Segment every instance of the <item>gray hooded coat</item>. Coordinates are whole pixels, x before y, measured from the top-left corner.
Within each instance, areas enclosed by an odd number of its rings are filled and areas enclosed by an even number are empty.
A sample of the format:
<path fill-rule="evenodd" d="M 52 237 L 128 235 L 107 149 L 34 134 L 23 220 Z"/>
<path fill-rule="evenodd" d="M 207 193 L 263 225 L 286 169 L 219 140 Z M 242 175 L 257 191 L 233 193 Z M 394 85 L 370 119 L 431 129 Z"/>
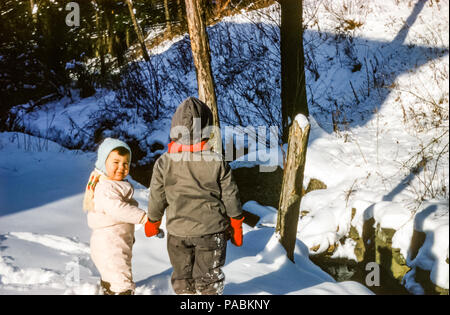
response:
<path fill-rule="evenodd" d="M 150 187 L 150 192 L 148 208 L 148 216 L 150 220 L 155 221 L 161 220 L 166 210 L 166 228 L 170 234 L 183 237 L 196 237 L 225 231 L 229 226 L 229 217 L 236 217 L 242 214 L 242 210 L 239 198 L 238 188 L 234 181 L 230 167 L 221 156 L 209 150 L 195 152 L 165 153 L 156 160 L 154 167 Z M 201 136 L 196 122 L 200 123 L 202 129 L 212 125 L 212 115 L 210 110 L 202 101 L 192 97 L 185 100 L 177 109 L 172 119 L 171 138 L 174 142 L 185 145 L 197 143 L 208 136 Z M 188 130 L 189 134 L 182 132 L 180 137 L 178 130 Z"/>

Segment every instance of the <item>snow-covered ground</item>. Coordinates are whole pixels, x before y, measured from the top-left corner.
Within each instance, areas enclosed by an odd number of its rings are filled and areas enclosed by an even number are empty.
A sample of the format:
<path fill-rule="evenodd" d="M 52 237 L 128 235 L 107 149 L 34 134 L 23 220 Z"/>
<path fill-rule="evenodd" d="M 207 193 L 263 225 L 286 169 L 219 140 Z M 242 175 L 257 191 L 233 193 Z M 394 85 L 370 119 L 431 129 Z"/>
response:
<path fill-rule="evenodd" d="M 298 224 L 298 239 L 294 264 L 287 260 L 274 235 L 276 209 L 259 205 L 256 200 L 244 204 L 245 209 L 262 215 L 261 225 L 254 228 L 245 227 L 244 246 L 238 249 L 230 245 L 225 269 L 226 279 L 225 294 L 261 294 L 370 293 L 362 286 L 353 282 L 337 283 L 309 261 L 308 254 L 321 253 L 347 236 L 352 225 L 361 234 L 364 221 L 371 217 L 383 228 L 395 229 L 392 246 L 399 249 L 412 269 L 405 277 L 405 286 L 413 293 L 424 293 L 414 279 L 415 267 L 430 270 L 430 280 L 442 288 L 449 289 L 449 172 L 448 143 L 449 77 L 449 1 L 372 1 L 344 0 L 339 1 L 305 1 L 304 15 L 308 28 L 305 32 L 305 52 L 311 61 L 306 72 L 311 129 L 305 171 L 305 187 L 312 177 L 323 181 L 328 188 L 311 192 L 304 196 L 300 209 L 304 214 Z M 81 207 L 82 195 L 86 179 L 95 160 L 95 154 L 68 151 L 49 141 L 21 134 L 0 134 L 0 293 L 96 293 L 98 275 L 89 257 L 89 233 Z M 247 42 L 263 41 L 268 49 L 261 52 L 263 65 L 249 67 L 256 79 L 262 74 L 271 90 L 274 109 L 279 105 L 279 88 L 269 85 L 277 81 L 279 71 L 264 72 L 277 62 L 277 47 L 269 40 L 279 15 L 277 5 L 259 11 L 229 17 L 209 30 L 213 57 L 213 68 L 217 77 L 219 106 L 236 102 L 238 111 L 245 107 L 245 99 L 238 92 L 252 87 L 225 84 L 222 77 L 227 66 L 240 63 L 239 56 L 257 50 Z M 13 109 L 21 115 L 23 126 L 34 134 L 49 137 L 63 144 L 83 141 L 98 109 L 114 101 L 114 92 L 100 90 L 94 97 L 74 101 L 66 98 L 46 105 L 39 111 L 28 113 L 26 104 Z M 147 239 L 137 230 L 133 265 L 138 294 L 173 294 L 170 285 L 170 266 L 163 239 Z M 156 48 L 153 52 L 165 66 L 167 84 L 162 87 L 162 98 L 169 109 L 190 94 L 195 95 L 195 73 L 192 66 L 181 71 L 176 59 L 185 44 L 186 37 L 178 37 Z M 167 116 L 150 126 L 138 119 L 134 124 L 122 122 L 119 129 L 137 138 L 143 150 L 155 143 L 167 144 L 170 123 Z M 224 33 L 245 43 L 229 55 L 231 63 L 218 55 L 217 41 Z M 410 255 L 410 243 L 414 229 L 426 233 L 426 240 L 414 259 Z M 354 244 L 350 240 L 336 248 L 334 256 L 354 259 Z M 145 210 L 147 194 L 144 187 L 135 182 L 137 199 Z M 233 167 L 250 167 L 257 162 L 232 162 Z M 186 82 L 182 90 L 170 89 L 172 82 Z M 281 152 L 277 149 L 270 155 L 279 166 Z M 72 283 L 78 269 L 81 282 Z M 146 162 L 156 152 L 147 152 Z M 261 124 L 260 117 L 254 117 L 255 124 Z M 241 112 L 243 120 L 252 115 Z M 337 123 L 333 132 L 332 114 Z"/>
<path fill-rule="evenodd" d="M 0 183 L 2 188 L 0 199 L 0 294 L 98 294 L 99 275 L 90 258 L 89 240 L 90 234 L 85 215 L 81 208 L 85 182 L 95 161 L 95 154 L 69 151 L 52 142 L 42 143 L 42 139 L 15 133 L 0 133 Z M 237 248 L 230 244 L 224 269 L 226 276 L 225 294 L 371 294 L 369 290 L 355 282 L 338 283 L 309 260 L 307 247 L 298 241 L 295 254 L 296 265 L 288 260 L 274 233 L 274 229 L 269 227 L 251 228 L 244 226 L 245 240 L 243 247 Z M 133 275 L 137 285 L 136 294 L 174 294 L 170 284 L 171 267 L 167 252 L 165 239 L 146 238 L 142 229 L 138 227 L 133 252 Z M 148 189 L 130 179 L 136 189 L 135 196 L 142 208 L 146 208 Z"/>

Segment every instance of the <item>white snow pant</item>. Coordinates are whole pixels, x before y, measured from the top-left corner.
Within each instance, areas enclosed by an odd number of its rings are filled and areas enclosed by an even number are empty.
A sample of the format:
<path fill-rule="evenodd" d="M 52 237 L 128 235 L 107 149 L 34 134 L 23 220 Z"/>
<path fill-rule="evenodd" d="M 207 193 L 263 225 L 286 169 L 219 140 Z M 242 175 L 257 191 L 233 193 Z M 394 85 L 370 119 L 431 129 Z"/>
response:
<path fill-rule="evenodd" d="M 102 280 L 110 283 L 110 290 L 117 293 L 135 289 L 135 284 L 132 279 L 131 258 L 132 260 L 132 250 L 134 239 L 134 225 L 130 224 L 120 224 L 109 227 L 93 230 L 90 241 L 91 257 L 99 272 Z"/>

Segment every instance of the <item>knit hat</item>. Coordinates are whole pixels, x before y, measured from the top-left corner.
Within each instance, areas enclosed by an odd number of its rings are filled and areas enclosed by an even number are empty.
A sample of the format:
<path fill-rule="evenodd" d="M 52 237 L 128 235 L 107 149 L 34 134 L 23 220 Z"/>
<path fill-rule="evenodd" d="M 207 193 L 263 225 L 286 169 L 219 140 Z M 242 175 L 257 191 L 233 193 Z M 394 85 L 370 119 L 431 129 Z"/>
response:
<path fill-rule="evenodd" d="M 122 147 L 126 148 L 129 152 L 130 156 L 130 163 L 131 161 L 131 150 L 129 146 L 124 142 L 120 140 L 112 138 L 106 138 L 101 144 L 98 149 L 97 158 L 97 160 L 95 164 L 95 167 L 104 174 L 107 175 L 107 173 L 105 163 L 109 155 L 114 149 L 118 147 Z"/>

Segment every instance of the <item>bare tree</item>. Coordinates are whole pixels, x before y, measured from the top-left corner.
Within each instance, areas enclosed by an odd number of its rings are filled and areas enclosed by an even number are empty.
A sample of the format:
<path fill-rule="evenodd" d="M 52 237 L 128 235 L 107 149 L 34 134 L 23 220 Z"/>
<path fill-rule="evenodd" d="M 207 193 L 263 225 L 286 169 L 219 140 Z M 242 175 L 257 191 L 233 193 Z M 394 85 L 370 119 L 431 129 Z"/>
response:
<path fill-rule="evenodd" d="M 36 4 L 34 0 L 30 0 L 30 12 L 32 16 L 33 21 L 36 25 L 37 21 L 37 18 L 38 4 Z"/>
<path fill-rule="evenodd" d="M 205 5 L 204 0 L 185 0 L 188 26 L 192 52 L 197 75 L 198 91 L 199 99 L 206 103 L 213 113 L 214 125 L 219 128 L 215 128 L 217 133 L 212 136 L 212 143 L 214 151 L 222 153 L 222 142 L 220 132 L 220 125 L 217 106 L 214 81 L 212 73 L 211 62 L 209 39 L 206 30 Z"/>
<path fill-rule="evenodd" d="M 283 181 L 278 212 L 276 232 L 280 234 L 280 242 L 286 250 L 288 258 L 293 262 L 299 215 L 299 210 L 302 197 L 303 178 L 310 127 L 307 117 L 309 113 L 307 105 L 304 66 L 304 60 L 302 39 L 303 35 L 302 24 L 302 0 L 281 0 L 281 28 L 280 32 L 281 38 L 281 68 L 282 84 L 281 88 L 283 143 L 288 142 L 288 149 L 286 161 L 284 165 Z"/>
<path fill-rule="evenodd" d="M 136 33 L 142 50 L 143 56 L 146 61 L 149 61 L 150 59 L 149 55 L 146 48 L 143 33 L 136 19 L 132 2 L 132 0 L 126 0 L 130 13 L 130 14 L 134 27 Z"/>
<path fill-rule="evenodd" d="M 172 33 L 171 20 L 169 7 L 168 2 L 168 0 L 164 0 L 165 17 L 166 21 L 166 29 L 168 34 L 170 34 Z"/>
<path fill-rule="evenodd" d="M 304 169 L 306 158 L 307 147 L 309 136 L 310 126 L 306 117 L 299 115 L 300 118 L 294 119 L 289 133 L 288 150 L 286 161 L 284 168 L 281 194 L 280 197 L 276 230 L 280 237 L 280 242 L 286 250 L 288 258 L 294 262 L 294 254 L 300 206 L 302 195 Z"/>
<path fill-rule="evenodd" d="M 302 0 L 280 0 L 281 10 L 281 28 L 280 32 L 281 40 L 281 91 L 282 113 L 282 135 L 283 143 L 288 142 L 289 128 L 290 124 L 299 112 L 308 117 L 309 113 L 307 103 L 304 64 L 303 36 L 302 19 Z"/>

